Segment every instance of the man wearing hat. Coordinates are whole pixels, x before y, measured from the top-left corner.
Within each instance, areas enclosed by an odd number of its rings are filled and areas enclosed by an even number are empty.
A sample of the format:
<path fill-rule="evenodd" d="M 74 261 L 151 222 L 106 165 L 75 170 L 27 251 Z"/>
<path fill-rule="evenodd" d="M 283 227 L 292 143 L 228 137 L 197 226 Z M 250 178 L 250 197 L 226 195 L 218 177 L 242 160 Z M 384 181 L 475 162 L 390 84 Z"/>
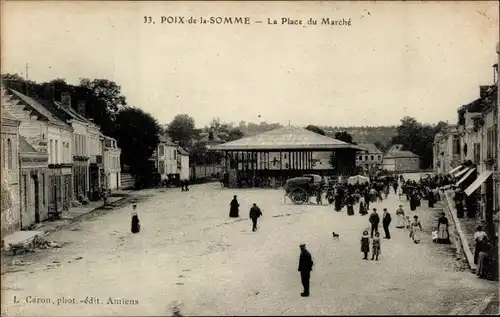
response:
<path fill-rule="evenodd" d="M 301 244 L 299 245 L 301 252 L 299 262 L 298 270 L 301 275 L 301 280 L 304 290 L 301 294 L 302 297 L 308 297 L 310 293 L 309 294 L 310 288 L 310 272 L 312 271 L 313 263 L 312 257 L 310 253 L 306 248 L 306 244 Z"/>
<path fill-rule="evenodd" d="M 250 210 L 249 215 L 249 217 L 252 221 L 252 230 L 254 233 L 257 229 L 257 221 L 260 216 L 262 216 L 262 213 L 260 209 L 256 204 L 257 203 L 253 203 L 253 205 Z"/>

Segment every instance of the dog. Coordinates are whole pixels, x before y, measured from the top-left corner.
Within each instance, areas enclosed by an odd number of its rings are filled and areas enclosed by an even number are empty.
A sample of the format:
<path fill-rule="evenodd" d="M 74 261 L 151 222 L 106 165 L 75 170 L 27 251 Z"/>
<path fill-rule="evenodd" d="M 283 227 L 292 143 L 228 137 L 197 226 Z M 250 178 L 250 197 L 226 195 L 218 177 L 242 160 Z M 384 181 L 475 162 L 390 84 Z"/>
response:
<path fill-rule="evenodd" d="M 340 236 L 340 235 L 334 232 L 332 232 L 333 239 L 335 240 L 339 240 Z"/>

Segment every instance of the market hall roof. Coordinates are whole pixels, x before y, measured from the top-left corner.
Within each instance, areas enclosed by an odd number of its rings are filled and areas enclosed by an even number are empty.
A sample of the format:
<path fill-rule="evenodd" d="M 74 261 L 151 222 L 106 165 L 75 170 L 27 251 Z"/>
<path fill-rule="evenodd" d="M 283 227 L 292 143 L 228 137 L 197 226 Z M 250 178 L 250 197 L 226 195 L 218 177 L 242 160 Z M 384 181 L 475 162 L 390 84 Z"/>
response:
<path fill-rule="evenodd" d="M 291 126 L 286 126 L 259 134 L 246 137 L 219 145 L 210 147 L 213 150 L 225 151 L 234 150 L 307 150 L 319 150 L 348 149 L 365 150 L 358 146 L 351 144 L 332 138 L 315 133 L 305 129 Z"/>

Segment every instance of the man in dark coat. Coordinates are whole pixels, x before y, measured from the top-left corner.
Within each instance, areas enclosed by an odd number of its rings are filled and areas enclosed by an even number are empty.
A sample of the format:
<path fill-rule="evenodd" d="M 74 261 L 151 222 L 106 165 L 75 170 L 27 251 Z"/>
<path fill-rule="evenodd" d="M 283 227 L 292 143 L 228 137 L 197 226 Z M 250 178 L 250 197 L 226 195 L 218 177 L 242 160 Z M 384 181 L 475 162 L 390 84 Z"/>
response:
<path fill-rule="evenodd" d="M 254 233 L 257 229 L 257 221 L 260 216 L 262 216 L 262 213 L 260 209 L 256 204 L 257 203 L 253 203 L 253 205 L 250 210 L 249 215 L 249 216 L 252 221 L 252 230 Z"/>
<path fill-rule="evenodd" d="M 234 195 L 232 200 L 230 204 L 230 210 L 229 217 L 234 218 L 240 217 L 239 216 L 239 206 L 240 206 L 237 200 L 237 195 Z"/>
<path fill-rule="evenodd" d="M 374 232 L 378 232 L 378 227 L 380 220 L 380 218 L 377 212 L 376 208 L 373 208 L 373 213 L 370 215 L 369 220 L 369 221 L 371 225 L 371 236 L 373 239 Z"/>
<path fill-rule="evenodd" d="M 312 271 L 313 263 L 312 257 L 310 253 L 306 248 L 305 243 L 300 245 L 301 254 L 300 254 L 298 270 L 301 276 L 301 280 L 304 290 L 301 294 L 302 297 L 308 297 L 310 294 L 310 272 Z"/>
<path fill-rule="evenodd" d="M 384 208 L 383 216 L 382 218 L 383 226 L 385 234 L 385 239 L 389 239 L 391 238 L 389 230 L 389 226 L 391 222 L 391 216 L 389 212 L 388 213 L 386 208 Z"/>

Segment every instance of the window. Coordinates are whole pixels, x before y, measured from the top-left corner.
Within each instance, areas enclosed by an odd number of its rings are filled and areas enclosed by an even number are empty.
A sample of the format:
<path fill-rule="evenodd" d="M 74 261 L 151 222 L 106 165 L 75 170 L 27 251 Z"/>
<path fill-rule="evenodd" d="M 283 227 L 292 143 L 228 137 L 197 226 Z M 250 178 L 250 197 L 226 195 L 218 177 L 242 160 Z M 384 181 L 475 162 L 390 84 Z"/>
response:
<path fill-rule="evenodd" d="M 381 156 L 379 154 L 378 156 L 378 160 L 381 160 Z"/>
<path fill-rule="evenodd" d="M 54 148 L 53 141 L 51 138 L 50 142 L 49 151 L 48 150 L 49 154 L 49 163 L 53 163 L 54 159 Z"/>
<path fill-rule="evenodd" d="M 374 160 L 374 156 L 372 154 L 371 156 L 371 160 L 373 161 Z"/>
<path fill-rule="evenodd" d="M 7 156 L 8 164 L 8 169 L 12 169 L 13 167 L 13 152 L 12 143 L 11 139 L 7 139 L 7 152 L 8 158 Z"/>
<path fill-rule="evenodd" d="M 460 154 L 460 140 L 456 135 L 455 137 L 454 135 L 452 143 L 453 141 L 453 154 Z"/>
<path fill-rule="evenodd" d="M 476 164 L 480 164 L 481 157 L 481 153 L 480 152 L 481 148 L 480 143 L 475 143 L 474 146 L 474 163 Z"/>
<path fill-rule="evenodd" d="M 164 155 L 165 153 L 164 146 L 160 144 L 159 147 L 159 157 L 165 156 Z"/>
<path fill-rule="evenodd" d="M 496 157 L 496 144 L 497 140 L 496 139 L 495 128 L 494 126 L 490 128 L 489 127 L 487 134 L 487 158 L 490 159 Z"/>
<path fill-rule="evenodd" d="M 362 156 L 358 156 L 358 160 L 362 161 L 360 160 L 362 160 Z"/>
<path fill-rule="evenodd" d="M 54 160 L 53 164 L 58 164 L 59 158 L 59 153 L 58 140 L 55 140 Z"/>
<path fill-rule="evenodd" d="M 368 161 L 368 157 L 369 156 L 365 155 L 365 161 Z"/>
<path fill-rule="evenodd" d="M 159 161 L 159 167 L 158 165 L 159 174 L 165 174 L 165 165 L 163 160 Z"/>

